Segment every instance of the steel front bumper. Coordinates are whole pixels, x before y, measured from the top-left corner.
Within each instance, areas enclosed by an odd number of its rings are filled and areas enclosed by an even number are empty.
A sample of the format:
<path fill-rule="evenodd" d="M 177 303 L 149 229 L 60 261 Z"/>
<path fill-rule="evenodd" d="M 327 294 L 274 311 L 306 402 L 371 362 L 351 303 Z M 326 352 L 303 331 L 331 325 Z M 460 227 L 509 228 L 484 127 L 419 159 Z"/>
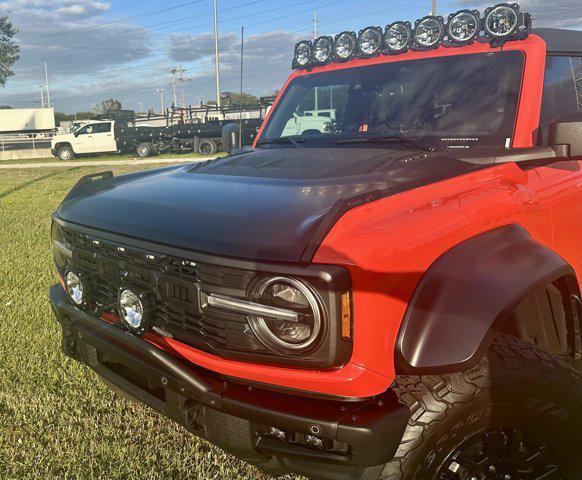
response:
<path fill-rule="evenodd" d="M 377 479 L 385 463 L 393 458 L 410 415 L 409 409 L 400 403 L 392 391 L 372 400 L 357 402 L 315 399 L 275 392 L 222 379 L 209 372 L 189 364 L 118 327 L 74 307 L 59 284 L 50 289 L 50 301 L 63 332 L 62 347 L 65 354 L 87 365 L 105 380 L 129 396 L 146 404 L 182 425 L 195 434 L 274 475 L 295 472 L 318 478 L 351 479 Z M 323 440 L 323 447 L 317 448 L 307 445 L 307 434 Z M 275 439 L 270 433 L 270 426 L 286 432 L 286 440 Z"/>

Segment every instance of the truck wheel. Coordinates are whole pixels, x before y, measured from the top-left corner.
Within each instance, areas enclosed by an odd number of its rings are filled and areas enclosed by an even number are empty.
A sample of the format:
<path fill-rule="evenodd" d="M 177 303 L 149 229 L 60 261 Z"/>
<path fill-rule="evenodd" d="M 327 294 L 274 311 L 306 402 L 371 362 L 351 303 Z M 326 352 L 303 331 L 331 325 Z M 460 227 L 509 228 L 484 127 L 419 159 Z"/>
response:
<path fill-rule="evenodd" d="M 151 144 L 149 143 L 140 143 L 136 148 L 136 153 L 138 156 L 143 158 L 151 156 L 153 152 L 153 148 Z"/>
<path fill-rule="evenodd" d="M 68 161 L 73 159 L 75 155 L 71 147 L 67 146 L 62 146 L 64 147 L 60 147 L 57 154 L 60 160 L 64 161 Z"/>
<path fill-rule="evenodd" d="M 520 480 L 550 479 L 561 480 L 580 478 L 582 461 L 576 451 L 582 440 L 582 430 L 580 402 L 582 398 L 582 377 L 565 363 L 531 345 L 510 337 L 500 337 L 494 343 L 490 351 L 477 367 L 461 373 L 415 377 L 403 376 L 398 378 L 396 390 L 401 400 L 408 404 L 412 414 L 395 458 L 386 465 L 380 479 L 385 480 Z"/>
<path fill-rule="evenodd" d="M 199 153 L 206 156 L 212 155 L 216 154 L 218 150 L 218 146 L 214 140 L 205 139 L 200 141 L 198 149 Z"/>

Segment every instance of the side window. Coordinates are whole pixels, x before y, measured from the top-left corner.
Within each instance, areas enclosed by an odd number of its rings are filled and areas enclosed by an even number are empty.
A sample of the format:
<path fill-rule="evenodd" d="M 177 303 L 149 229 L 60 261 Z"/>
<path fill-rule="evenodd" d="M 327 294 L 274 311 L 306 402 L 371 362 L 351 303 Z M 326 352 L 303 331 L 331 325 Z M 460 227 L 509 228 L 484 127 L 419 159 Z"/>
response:
<path fill-rule="evenodd" d="M 78 135 L 85 135 L 92 134 L 94 131 L 94 125 L 87 125 L 78 130 Z"/>
<path fill-rule="evenodd" d="M 107 133 L 111 132 L 111 123 L 102 123 L 94 125 L 94 128 L 93 132 L 96 133 Z"/>
<path fill-rule="evenodd" d="M 563 114 L 582 109 L 582 57 L 550 56 L 547 59 L 540 122 L 540 131 L 543 144 L 547 142 L 548 127 L 554 121 Z"/>

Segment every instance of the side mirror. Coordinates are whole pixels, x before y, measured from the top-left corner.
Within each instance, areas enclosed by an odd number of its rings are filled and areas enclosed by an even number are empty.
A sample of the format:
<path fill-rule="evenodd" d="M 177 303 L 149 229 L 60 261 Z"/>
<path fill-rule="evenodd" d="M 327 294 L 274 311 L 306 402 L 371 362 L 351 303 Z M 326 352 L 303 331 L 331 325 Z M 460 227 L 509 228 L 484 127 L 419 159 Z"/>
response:
<path fill-rule="evenodd" d="M 79 136 L 79 131 L 78 130 L 74 132 L 74 136 L 77 137 Z"/>
<path fill-rule="evenodd" d="M 569 155 L 572 157 L 582 157 L 582 111 L 578 111 L 563 115 L 555 122 L 551 124 L 549 128 L 548 141 L 549 145 L 569 145 Z"/>
<path fill-rule="evenodd" d="M 239 150 L 239 144 L 241 131 L 239 125 L 234 123 L 232 123 L 224 126 L 222 130 L 222 138 L 221 138 L 223 150 L 229 154 L 232 154 Z"/>

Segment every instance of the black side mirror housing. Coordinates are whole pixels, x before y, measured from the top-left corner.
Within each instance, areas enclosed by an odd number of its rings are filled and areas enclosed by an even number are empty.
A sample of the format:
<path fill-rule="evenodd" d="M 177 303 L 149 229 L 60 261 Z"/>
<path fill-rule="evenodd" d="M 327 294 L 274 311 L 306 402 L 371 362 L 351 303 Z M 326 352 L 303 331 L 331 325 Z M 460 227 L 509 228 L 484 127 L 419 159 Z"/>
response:
<path fill-rule="evenodd" d="M 239 145 L 241 132 L 239 124 L 231 123 L 224 126 L 222 130 L 221 140 L 223 150 L 229 154 L 232 154 L 239 150 Z"/>
<path fill-rule="evenodd" d="M 569 155 L 572 157 L 582 157 L 582 111 L 576 111 L 562 116 L 555 122 L 551 124 L 549 128 L 548 141 L 549 145 L 569 145 Z"/>

